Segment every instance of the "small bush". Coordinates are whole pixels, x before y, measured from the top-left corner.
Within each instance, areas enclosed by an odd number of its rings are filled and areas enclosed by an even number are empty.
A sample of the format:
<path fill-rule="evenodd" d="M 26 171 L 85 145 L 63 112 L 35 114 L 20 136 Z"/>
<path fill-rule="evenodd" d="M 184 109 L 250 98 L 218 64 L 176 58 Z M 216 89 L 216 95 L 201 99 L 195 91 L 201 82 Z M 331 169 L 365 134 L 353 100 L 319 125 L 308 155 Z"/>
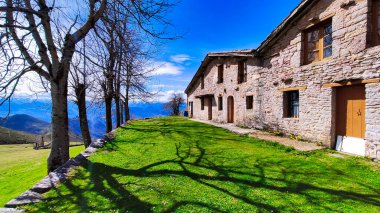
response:
<path fill-rule="evenodd" d="M 272 131 L 272 135 L 273 134 L 276 136 L 280 136 L 280 137 L 284 136 L 284 133 L 278 130 L 274 131 Z"/>

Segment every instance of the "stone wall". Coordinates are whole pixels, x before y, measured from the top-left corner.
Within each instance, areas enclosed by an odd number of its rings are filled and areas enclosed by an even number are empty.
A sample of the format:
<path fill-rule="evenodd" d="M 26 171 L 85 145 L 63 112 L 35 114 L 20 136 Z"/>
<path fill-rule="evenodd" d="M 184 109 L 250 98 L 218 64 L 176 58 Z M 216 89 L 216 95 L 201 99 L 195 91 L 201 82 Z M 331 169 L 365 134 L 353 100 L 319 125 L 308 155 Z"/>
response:
<path fill-rule="evenodd" d="M 280 129 L 288 133 L 300 135 L 307 139 L 318 141 L 333 147 L 335 143 L 335 111 L 334 88 L 323 88 L 322 84 L 359 79 L 368 79 L 380 77 L 379 72 L 380 61 L 379 59 L 380 47 L 367 48 L 367 32 L 368 8 L 367 1 L 356 1 L 356 5 L 341 9 L 341 4 L 346 1 L 333 1 L 321 0 L 292 27 L 285 33 L 277 43 L 272 46 L 265 56 L 264 66 L 261 70 L 260 80 L 263 84 L 262 91 L 263 96 L 262 100 L 263 108 L 271 108 L 271 112 L 263 114 L 265 124 L 276 123 Z M 332 18 L 333 36 L 333 54 L 332 58 L 302 66 L 302 30 L 309 26 L 312 17 L 317 17 L 322 20 L 328 18 Z M 279 89 L 306 86 L 307 90 L 300 91 L 300 114 L 299 119 L 292 119 L 282 118 L 283 107 Z M 291 79 L 291 83 L 285 84 L 284 80 Z M 372 102 L 372 97 L 367 97 L 367 102 Z M 264 97 L 274 97 L 269 100 Z M 373 115 L 379 119 L 380 115 Z M 375 107 L 380 108 L 380 104 Z"/>
<path fill-rule="evenodd" d="M 254 116 L 254 112 L 259 110 L 255 109 L 258 105 L 254 103 L 254 109 L 246 109 L 246 95 L 255 95 L 257 92 L 259 76 L 255 70 L 259 67 L 253 65 L 258 61 L 252 58 L 248 59 L 230 58 L 224 58 L 220 59 L 217 59 L 211 62 L 205 72 L 204 76 L 204 89 L 201 89 L 201 81 L 200 78 L 194 87 L 194 90 L 188 94 L 188 102 L 193 102 L 194 108 L 194 118 L 206 120 L 208 119 L 208 103 L 209 99 L 205 97 L 205 105 L 204 110 L 201 110 L 201 99 L 195 97 L 204 94 L 214 94 L 212 101 L 212 107 L 213 121 L 221 123 L 227 123 L 227 99 L 230 95 L 234 98 L 235 118 L 235 123 L 243 124 L 246 117 L 250 117 Z M 239 60 L 247 60 L 247 77 L 248 81 L 244 83 L 238 84 L 237 80 L 238 72 L 238 64 Z M 218 77 L 218 67 L 222 63 L 224 67 L 224 81 L 220 84 L 217 83 Z M 220 96 L 223 98 L 223 109 L 221 112 L 218 108 L 217 103 Z"/>
<path fill-rule="evenodd" d="M 374 84 L 366 84 L 366 100 L 367 98 L 366 105 L 366 135 L 367 145 L 366 149 L 367 151 L 367 155 L 372 158 L 380 158 L 380 83 Z"/>
<path fill-rule="evenodd" d="M 367 0 L 356 0 L 354 5 L 342 8 L 341 5 L 347 0 L 320 0 L 296 22 L 288 26 L 278 41 L 269 46 L 260 59 L 249 59 L 248 68 L 248 82 L 240 85 L 237 84 L 237 59 L 230 58 L 216 59 L 207 67 L 205 75 L 205 89 L 201 90 L 199 85 L 194 86 L 193 91 L 188 94 L 189 101 L 194 101 L 194 117 L 207 120 L 207 103 L 204 111 L 200 111 L 200 100 L 194 97 L 203 94 L 214 94 L 214 100 L 218 100 L 216 96 L 223 95 L 223 112 L 217 111 L 216 101 L 213 105 L 213 120 L 217 122 L 227 122 L 227 97 L 231 95 L 235 97 L 235 123 L 256 128 L 266 128 L 277 129 L 289 134 L 295 134 L 309 140 L 322 142 L 326 145 L 333 147 L 335 143 L 335 88 L 322 86 L 327 83 L 340 82 L 358 79 L 371 79 L 380 77 L 380 46 L 368 48 L 368 17 L 369 9 Z M 302 31 L 310 26 L 312 18 L 321 20 L 332 19 L 333 37 L 333 54 L 331 58 L 309 64 L 303 66 L 303 40 Z M 380 158 L 380 87 L 378 83 L 366 84 L 366 115 L 367 129 L 366 133 L 367 147 L 367 155 Z M 283 97 L 282 89 L 304 87 L 306 90 L 300 90 L 300 111 L 299 118 L 284 118 Z M 217 84 L 217 68 L 215 64 L 226 63 L 224 84 Z M 251 111 L 245 109 L 245 95 L 254 95 L 254 107 Z"/>

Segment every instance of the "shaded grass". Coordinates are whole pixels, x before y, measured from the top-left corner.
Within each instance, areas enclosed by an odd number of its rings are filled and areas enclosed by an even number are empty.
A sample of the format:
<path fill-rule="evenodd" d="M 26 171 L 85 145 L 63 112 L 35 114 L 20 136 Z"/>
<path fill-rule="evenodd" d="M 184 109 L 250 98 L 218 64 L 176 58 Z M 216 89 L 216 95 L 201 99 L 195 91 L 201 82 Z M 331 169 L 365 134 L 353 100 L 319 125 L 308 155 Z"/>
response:
<path fill-rule="evenodd" d="M 87 212 L 93 210 L 99 211 L 166 212 L 256 212 L 286 211 L 319 212 L 376 212 L 380 211 L 380 173 L 376 166 L 363 158 L 349 157 L 342 159 L 329 156 L 328 151 L 302 152 L 272 142 L 268 142 L 234 134 L 225 130 L 208 125 L 194 122 L 181 118 L 172 117 L 133 122 L 129 127 L 118 129 L 116 139 L 90 158 L 85 165 L 77 170 L 75 177 L 61 185 L 58 189 L 48 192 L 44 202 L 25 207 L 30 211 L 74 211 Z"/>
<path fill-rule="evenodd" d="M 42 150 L 34 150 L 32 145 L 0 145 L 0 207 L 4 206 L 9 201 L 30 188 L 40 180 L 47 175 L 47 158 L 50 152 L 48 149 Z M 70 155 L 75 157 L 79 153 L 84 150 L 84 147 L 78 147 L 70 147 Z"/>

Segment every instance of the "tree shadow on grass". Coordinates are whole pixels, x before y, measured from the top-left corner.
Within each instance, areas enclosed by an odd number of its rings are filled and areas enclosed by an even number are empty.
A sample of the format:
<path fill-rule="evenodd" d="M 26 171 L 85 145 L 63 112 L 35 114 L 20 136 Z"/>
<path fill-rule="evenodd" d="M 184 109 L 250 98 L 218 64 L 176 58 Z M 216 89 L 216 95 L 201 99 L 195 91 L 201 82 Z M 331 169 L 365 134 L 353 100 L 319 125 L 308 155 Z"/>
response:
<path fill-rule="evenodd" d="M 68 195 L 59 194 L 59 199 L 77 203 L 81 210 L 86 211 L 94 209 L 101 211 L 105 211 L 115 209 L 123 211 L 142 212 L 151 212 L 154 205 L 144 201 L 125 188 L 136 183 L 124 183 L 119 181 L 117 177 L 135 177 L 139 179 L 150 178 L 157 178 L 170 176 L 183 177 L 187 177 L 201 185 L 211 188 L 260 210 L 273 211 L 277 212 L 284 210 L 279 207 L 268 204 L 268 202 L 260 202 L 253 198 L 231 191 L 224 187 L 224 183 L 234 184 L 246 189 L 262 189 L 279 192 L 286 194 L 292 194 L 301 195 L 307 199 L 310 204 L 328 211 L 334 210 L 327 206 L 323 206 L 321 198 L 314 196 L 308 192 L 313 191 L 338 197 L 343 200 L 348 200 L 364 202 L 368 204 L 380 206 L 380 194 L 365 194 L 349 191 L 329 189 L 313 185 L 309 183 L 293 181 L 286 177 L 290 175 L 308 175 L 301 172 L 297 174 L 291 174 L 285 170 L 279 178 L 265 177 L 265 170 L 271 170 L 259 165 L 255 166 L 257 173 L 248 173 L 225 167 L 214 164 L 200 144 L 198 141 L 191 148 L 199 149 L 199 154 L 196 159 L 189 157 L 194 155 L 191 155 L 189 147 L 183 147 L 182 143 L 176 143 L 176 159 L 159 161 L 136 169 L 119 168 L 96 162 L 87 161 L 83 168 L 89 173 L 89 177 L 83 176 L 76 176 L 80 179 L 91 178 L 88 186 L 80 188 L 70 181 L 64 183 L 65 187 L 72 192 Z M 195 206 L 213 211 L 224 212 L 211 204 L 190 200 L 180 200 L 175 202 L 167 209 L 163 212 L 172 212 L 179 208 L 187 206 Z M 110 203 L 104 208 L 101 206 L 91 206 L 88 200 L 96 199 L 95 195 L 108 199 Z M 165 164 L 175 164 L 180 166 L 181 170 L 161 169 L 156 168 Z M 196 172 L 197 168 L 216 172 L 217 175 L 211 176 Z M 164 191 L 156 191 L 158 196 L 165 196 Z M 250 178 L 237 178 L 236 175 L 244 175 Z M 93 193 L 94 197 L 83 195 L 89 192 Z M 268 182 L 275 182 L 281 184 L 268 184 Z"/>
<path fill-rule="evenodd" d="M 82 167 L 86 170 L 78 171 L 74 178 L 64 182 L 63 185 L 55 189 L 56 196 L 48 198 L 39 206 L 39 210 L 46 210 L 53 206 L 60 207 L 65 205 L 68 207 L 73 207 L 73 209 L 67 208 L 64 211 L 70 211 L 87 212 L 95 210 L 98 211 L 106 211 L 117 210 L 121 212 L 150 212 L 153 206 L 149 203 L 143 201 L 126 189 L 124 185 L 117 180 L 113 175 L 119 173 L 113 168 L 103 164 L 93 163 L 87 160 Z M 85 185 L 77 183 L 75 180 L 88 180 Z M 75 208 L 79 206 L 79 210 Z"/>
<path fill-rule="evenodd" d="M 286 206 L 271 201 L 272 198 L 260 199 L 245 192 L 255 190 L 261 190 L 267 193 L 282 194 L 284 199 L 290 194 L 304 199 L 315 209 L 326 211 L 338 211 L 333 206 L 326 204 L 341 201 L 354 203 L 359 202 L 375 206 L 380 206 L 380 195 L 375 187 L 362 184 L 358 184 L 368 193 L 333 188 L 326 186 L 320 186 L 309 181 L 308 176 L 320 176 L 327 175 L 320 171 L 294 169 L 303 164 L 300 161 L 298 165 L 285 159 L 281 161 L 271 161 L 257 157 L 255 165 L 247 165 L 244 155 L 225 156 L 222 151 L 210 148 L 208 138 L 224 138 L 224 132 L 202 134 L 198 137 L 194 137 L 194 133 L 201 134 L 204 130 L 196 129 L 189 133 L 186 127 L 177 128 L 172 125 L 163 125 L 149 125 L 142 126 L 131 126 L 126 129 L 138 132 L 140 137 L 133 138 L 125 142 L 136 144 L 139 140 L 152 139 L 148 133 L 153 131 L 157 132 L 175 145 L 175 151 L 170 158 L 154 160 L 147 164 L 140 163 L 140 167 L 133 169 L 127 166 L 119 167 L 103 162 L 95 162 L 87 161 L 73 179 L 69 180 L 56 190 L 57 196 L 49 199 L 44 202 L 47 207 L 52 204 L 58 205 L 62 202 L 79 206 L 80 210 L 86 212 L 91 210 L 102 211 L 118 210 L 122 212 L 128 211 L 137 212 L 151 212 L 160 207 L 162 212 L 171 212 L 185 208 L 190 207 L 216 212 L 227 212 L 214 201 L 202 201 L 189 197 L 174 198 L 162 188 L 146 187 L 152 179 L 157 180 L 168 177 L 177 177 L 196 184 L 200 188 L 206 188 L 218 193 L 222 196 L 231 198 L 251 207 L 257 211 L 293 211 L 298 209 L 290 203 Z M 144 197 L 145 193 L 151 193 L 152 189 L 159 200 L 161 197 L 172 199 L 170 205 L 164 207 Z M 351 178 L 348 173 L 328 168 L 330 172 L 330 179 Z M 124 143 L 119 141 L 114 145 L 109 146 L 119 152 L 124 151 L 117 143 Z M 137 146 L 157 146 L 157 143 L 142 142 Z M 182 137 L 189 137 L 186 141 L 176 142 L 178 133 Z M 230 161 L 235 163 L 225 165 L 220 162 Z M 232 139 L 237 136 L 227 135 Z M 292 177 L 304 177 L 305 179 L 299 178 L 295 179 Z M 277 172 L 279 175 L 268 175 Z M 149 158 L 148 154 L 144 157 Z"/>

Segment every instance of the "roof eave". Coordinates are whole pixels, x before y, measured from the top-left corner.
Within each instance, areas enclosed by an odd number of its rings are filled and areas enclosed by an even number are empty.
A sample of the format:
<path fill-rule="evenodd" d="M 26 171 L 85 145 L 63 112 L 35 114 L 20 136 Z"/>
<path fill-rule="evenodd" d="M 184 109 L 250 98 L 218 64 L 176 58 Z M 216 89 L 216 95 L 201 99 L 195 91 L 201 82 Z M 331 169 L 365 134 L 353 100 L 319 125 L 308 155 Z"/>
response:
<path fill-rule="evenodd" d="M 206 61 L 213 57 L 250 57 L 249 54 L 253 57 L 257 57 L 261 56 L 263 52 L 275 42 L 277 41 L 281 34 L 289 28 L 291 24 L 299 19 L 303 14 L 307 12 L 309 8 L 315 4 L 319 0 L 303 0 L 283 21 L 260 45 L 256 50 L 239 51 L 235 51 L 218 53 L 211 53 L 207 54 L 205 58 L 197 72 L 189 84 L 185 91 L 187 95 L 198 77 L 203 67 L 208 65 L 209 62 Z"/>
<path fill-rule="evenodd" d="M 186 94 L 188 94 L 190 90 L 193 86 L 198 78 L 199 77 L 201 76 L 203 69 L 207 67 L 210 62 L 216 57 L 254 57 L 255 55 L 256 50 L 254 49 L 252 49 L 243 54 L 244 53 L 233 54 L 233 52 L 229 52 L 223 53 L 224 52 L 216 53 L 208 53 L 205 58 L 202 62 L 196 73 L 187 87 L 184 92 Z"/>

